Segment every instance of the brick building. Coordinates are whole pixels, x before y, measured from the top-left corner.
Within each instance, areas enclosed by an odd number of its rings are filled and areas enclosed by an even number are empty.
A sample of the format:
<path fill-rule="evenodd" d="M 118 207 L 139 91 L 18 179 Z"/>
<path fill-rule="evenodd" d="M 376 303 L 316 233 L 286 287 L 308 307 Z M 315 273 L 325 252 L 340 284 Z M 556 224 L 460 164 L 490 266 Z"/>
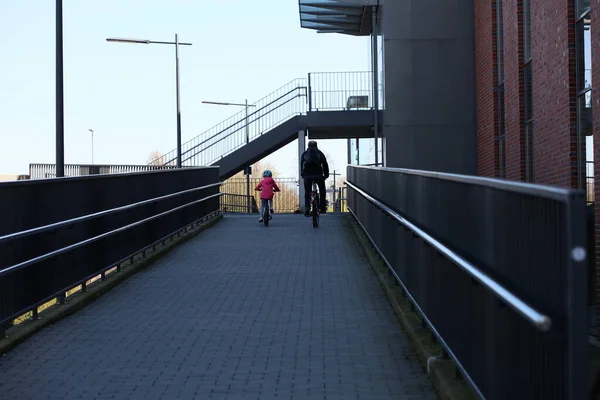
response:
<path fill-rule="evenodd" d="M 600 218 L 594 219 L 594 213 L 600 217 L 600 205 L 594 205 L 594 198 L 600 199 L 600 184 L 594 185 L 594 177 L 600 177 L 600 163 L 593 164 L 594 158 L 600 158 L 600 146 L 594 136 L 600 135 L 600 124 L 593 124 L 592 114 L 600 115 L 600 97 L 592 85 L 592 81 L 600 79 L 600 52 L 595 50 L 600 40 L 598 32 L 590 29 L 593 12 L 600 9 L 600 0 L 474 0 L 474 11 L 476 90 L 477 172 L 481 175 L 586 190 L 589 207 L 591 234 L 595 231 L 595 255 L 590 253 L 590 270 L 591 286 L 590 307 L 595 307 L 600 290 L 600 280 L 595 279 L 600 265 L 600 237 Z"/>
<path fill-rule="evenodd" d="M 600 10 L 600 0 L 321 0 L 300 0 L 303 26 L 310 29 L 357 35 L 369 34 L 381 46 L 372 51 L 381 62 L 373 65 L 381 79 L 384 95 L 382 101 L 382 159 L 385 166 L 491 177 L 586 190 L 588 203 L 590 307 L 591 325 L 599 326 L 600 310 L 595 311 L 600 295 L 600 279 L 596 278 L 600 269 L 600 205 L 593 201 L 600 198 L 600 182 L 594 185 L 596 176 L 600 180 L 600 162 L 594 164 L 594 158 L 600 159 L 600 133 L 600 123 L 593 124 L 593 114 L 600 115 L 600 94 L 592 87 L 593 75 L 600 81 L 600 51 L 593 51 L 600 41 L 599 33 L 590 29 L 594 10 Z"/>

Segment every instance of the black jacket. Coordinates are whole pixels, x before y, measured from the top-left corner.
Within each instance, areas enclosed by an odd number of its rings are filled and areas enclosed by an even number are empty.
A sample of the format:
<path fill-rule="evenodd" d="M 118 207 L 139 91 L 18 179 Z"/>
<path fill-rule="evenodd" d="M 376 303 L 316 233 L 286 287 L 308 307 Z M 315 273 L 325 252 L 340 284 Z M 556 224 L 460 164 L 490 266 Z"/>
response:
<path fill-rule="evenodd" d="M 326 157 L 320 150 L 316 149 L 318 156 L 320 160 L 320 165 L 316 167 L 306 165 L 306 160 L 308 156 L 308 149 L 302 154 L 300 162 L 301 164 L 301 176 L 305 179 L 327 179 L 329 176 L 329 168 Z"/>

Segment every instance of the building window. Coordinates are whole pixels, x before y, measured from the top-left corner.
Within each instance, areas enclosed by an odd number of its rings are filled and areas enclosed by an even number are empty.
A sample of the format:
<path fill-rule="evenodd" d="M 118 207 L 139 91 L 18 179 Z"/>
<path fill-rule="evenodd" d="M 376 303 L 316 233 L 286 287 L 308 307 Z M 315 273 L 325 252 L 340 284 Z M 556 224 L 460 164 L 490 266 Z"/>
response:
<path fill-rule="evenodd" d="M 577 50 L 576 57 L 577 93 L 577 148 L 578 188 L 586 190 L 588 203 L 594 202 L 594 180 L 593 135 L 592 92 L 591 21 L 590 0 L 577 0 L 576 15 L 576 46 Z"/>
<path fill-rule="evenodd" d="M 531 32 L 531 0 L 523 0 L 523 48 L 524 60 L 523 69 L 524 91 L 524 119 L 525 135 L 524 139 L 525 149 L 525 180 L 528 182 L 534 182 L 534 171 L 533 144 L 534 128 L 533 123 L 534 119 L 533 110 L 533 87 L 532 82 L 533 78 L 532 67 L 533 59 L 532 55 Z"/>
<path fill-rule="evenodd" d="M 505 144 L 505 128 L 504 105 L 504 84 L 502 83 L 498 88 L 497 92 L 498 100 L 498 136 L 497 140 L 498 164 L 498 177 L 502 178 L 506 178 L 506 167 Z"/>
<path fill-rule="evenodd" d="M 497 97 L 498 123 L 496 135 L 497 155 L 497 176 L 501 178 L 505 178 L 505 125 L 504 102 L 504 59 L 503 54 L 504 50 L 503 33 L 503 19 L 502 0 L 496 0 L 496 41 L 497 63 Z"/>

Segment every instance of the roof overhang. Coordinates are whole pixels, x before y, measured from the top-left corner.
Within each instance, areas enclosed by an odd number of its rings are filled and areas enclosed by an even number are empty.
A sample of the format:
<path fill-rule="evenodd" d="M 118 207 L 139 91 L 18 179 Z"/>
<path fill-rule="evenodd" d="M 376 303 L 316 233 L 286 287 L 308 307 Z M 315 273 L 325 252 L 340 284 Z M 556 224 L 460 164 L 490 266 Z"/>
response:
<path fill-rule="evenodd" d="M 356 36 L 367 36 L 371 34 L 372 30 L 372 7 L 377 5 L 378 0 L 299 0 L 300 23 L 302 28 L 311 29 L 315 30 L 319 33 L 337 33 Z"/>

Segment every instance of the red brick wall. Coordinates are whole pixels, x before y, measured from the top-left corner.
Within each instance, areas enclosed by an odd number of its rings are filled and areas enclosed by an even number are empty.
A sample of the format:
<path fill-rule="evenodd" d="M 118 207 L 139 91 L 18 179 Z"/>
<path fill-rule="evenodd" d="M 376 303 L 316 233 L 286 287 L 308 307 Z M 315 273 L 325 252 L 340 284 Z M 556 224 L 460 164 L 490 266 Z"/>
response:
<path fill-rule="evenodd" d="M 543 1 L 532 1 L 532 10 L 533 80 L 534 133 L 533 140 L 535 182 L 570 188 L 578 188 L 577 153 L 576 77 L 575 21 L 574 0 L 545 0 Z"/>
<path fill-rule="evenodd" d="M 497 110 L 497 97 L 494 90 L 497 85 L 497 64 L 496 15 L 495 0 L 476 1 L 474 5 L 475 27 L 475 53 L 477 117 L 476 121 L 478 162 L 478 175 L 492 177 L 497 176 L 497 154 L 495 142 L 498 121 Z"/>
<path fill-rule="evenodd" d="M 504 54 L 504 66 L 505 76 L 504 80 L 505 94 L 505 118 L 506 156 L 506 179 L 521 181 L 525 180 L 525 149 L 523 120 L 524 116 L 523 99 L 523 75 L 521 66 L 523 62 L 522 18 L 522 0 L 503 0 Z"/>

